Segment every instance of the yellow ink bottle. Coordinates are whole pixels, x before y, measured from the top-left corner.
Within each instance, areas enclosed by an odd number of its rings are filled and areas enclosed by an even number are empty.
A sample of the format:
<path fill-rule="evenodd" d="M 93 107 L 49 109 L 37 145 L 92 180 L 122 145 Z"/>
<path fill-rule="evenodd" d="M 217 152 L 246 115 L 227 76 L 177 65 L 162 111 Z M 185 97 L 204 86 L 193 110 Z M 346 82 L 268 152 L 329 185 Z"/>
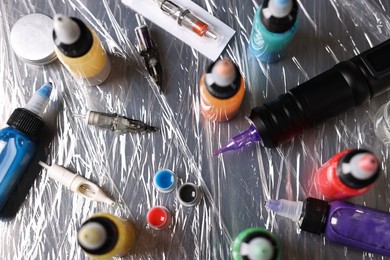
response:
<path fill-rule="evenodd" d="M 78 243 L 88 256 L 94 259 L 109 259 L 113 257 L 127 255 L 132 248 L 136 240 L 135 227 L 128 221 L 108 213 L 97 213 L 84 222 L 78 231 L 77 240 L 78 238 Z"/>
<path fill-rule="evenodd" d="M 85 25 L 82 21 L 76 18 L 58 14 L 54 16 L 54 25 L 53 37 L 55 45 L 55 51 L 59 60 L 64 64 L 67 69 L 77 81 L 81 84 L 89 86 L 93 86 L 101 84 L 105 80 L 106 80 L 111 70 L 111 65 L 107 55 L 96 33 Z"/>

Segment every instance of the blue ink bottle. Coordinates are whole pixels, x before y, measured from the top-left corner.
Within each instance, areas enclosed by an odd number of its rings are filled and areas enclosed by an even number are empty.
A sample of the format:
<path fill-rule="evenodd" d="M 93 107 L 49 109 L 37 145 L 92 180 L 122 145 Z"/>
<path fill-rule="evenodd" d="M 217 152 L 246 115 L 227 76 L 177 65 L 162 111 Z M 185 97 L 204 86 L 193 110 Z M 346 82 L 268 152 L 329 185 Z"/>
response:
<path fill-rule="evenodd" d="M 11 115 L 7 122 L 9 126 L 0 130 L 0 210 L 1 210 L 13 191 L 17 183 L 23 174 L 34 154 L 36 149 L 36 142 L 44 124 L 42 117 L 44 110 L 47 106 L 52 89 L 52 83 L 45 83 L 32 97 L 24 108 L 17 108 Z"/>
<path fill-rule="evenodd" d="M 286 54 L 288 46 L 296 33 L 297 27 L 298 4 L 296 0 L 264 0 L 263 4 L 259 7 L 254 16 L 253 25 L 250 37 L 250 42 L 249 46 L 252 54 L 260 60 L 269 63 L 276 62 L 282 59 Z"/>

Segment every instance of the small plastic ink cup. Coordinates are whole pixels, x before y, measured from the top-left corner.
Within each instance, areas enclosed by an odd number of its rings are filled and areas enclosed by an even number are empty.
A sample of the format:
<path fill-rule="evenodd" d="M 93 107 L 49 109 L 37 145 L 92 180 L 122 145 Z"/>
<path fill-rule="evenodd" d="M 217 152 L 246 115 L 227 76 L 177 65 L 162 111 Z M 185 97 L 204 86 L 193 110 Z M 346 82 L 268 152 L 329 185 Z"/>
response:
<path fill-rule="evenodd" d="M 156 189 L 161 192 L 163 193 L 167 193 L 175 189 L 177 177 L 176 176 L 173 172 L 167 169 L 162 169 L 156 173 L 153 179 L 153 183 Z"/>
<path fill-rule="evenodd" d="M 189 207 L 197 205 L 200 201 L 202 197 L 201 191 L 200 191 L 199 187 L 192 183 L 183 183 L 178 189 L 176 194 L 179 201 L 182 205 Z"/>
<path fill-rule="evenodd" d="M 161 230 L 167 228 L 170 224 L 172 220 L 172 218 L 171 214 L 168 209 L 162 206 L 155 206 L 148 211 L 147 215 L 147 219 L 148 225 L 152 228 L 157 230 Z"/>

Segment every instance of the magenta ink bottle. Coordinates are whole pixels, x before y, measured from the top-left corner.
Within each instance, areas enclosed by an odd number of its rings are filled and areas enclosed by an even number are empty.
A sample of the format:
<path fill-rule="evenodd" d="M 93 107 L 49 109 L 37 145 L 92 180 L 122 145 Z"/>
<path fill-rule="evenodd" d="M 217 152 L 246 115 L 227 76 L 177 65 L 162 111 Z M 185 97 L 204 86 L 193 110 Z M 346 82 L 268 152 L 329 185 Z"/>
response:
<path fill-rule="evenodd" d="M 385 256 L 390 256 L 390 213 L 358 205 L 343 201 L 335 201 L 329 203 L 325 201 L 309 197 L 304 201 L 272 200 L 267 201 L 266 207 L 277 214 L 291 219 L 298 223 L 301 229 L 305 231 L 317 234 L 324 233 L 325 237 L 332 241 L 343 245 L 357 248 L 369 252 Z"/>

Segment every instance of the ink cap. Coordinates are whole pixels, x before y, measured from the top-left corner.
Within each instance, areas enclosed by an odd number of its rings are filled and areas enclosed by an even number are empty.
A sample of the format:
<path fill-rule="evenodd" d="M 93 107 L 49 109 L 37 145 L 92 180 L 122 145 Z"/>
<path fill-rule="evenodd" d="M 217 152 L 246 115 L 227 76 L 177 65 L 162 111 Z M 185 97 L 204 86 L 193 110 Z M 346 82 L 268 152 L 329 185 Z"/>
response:
<path fill-rule="evenodd" d="M 16 22 L 11 30 L 10 37 L 10 43 L 15 53 L 20 59 L 29 64 L 36 65 L 45 65 L 55 61 L 57 57 L 54 50 L 55 46 L 52 37 L 52 29 L 53 19 L 43 14 L 36 13 L 32 14 L 29 14 L 21 18 Z"/>
<path fill-rule="evenodd" d="M 147 222 L 150 227 L 157 230 L 161 230 L 167 228 L 171 224 L 172 220 L 172 216 L 168 209 L 162 206 L 155 206 L 148 211 L 147 216 Z"/>
<path fill-rule="evenodd" d="M 168 193 L 175 189 L 176 185 L 177 179 L 176 175 L 170 170 L 168 169 L 162 169 L 156 173 L 153 179 L 153 184 L 156 189 L 160 192 L 164 193 Z"/>
<path fill-rule="evenodd" d="M 200 189 L 199 188 L 199 187 L 192 183 L 183 183 L 178 189 L 176 194 L 179 201 L 182 205 L 189 207 L 196 206 L 200 202 L 202 198 L 202 194 Z"/>

